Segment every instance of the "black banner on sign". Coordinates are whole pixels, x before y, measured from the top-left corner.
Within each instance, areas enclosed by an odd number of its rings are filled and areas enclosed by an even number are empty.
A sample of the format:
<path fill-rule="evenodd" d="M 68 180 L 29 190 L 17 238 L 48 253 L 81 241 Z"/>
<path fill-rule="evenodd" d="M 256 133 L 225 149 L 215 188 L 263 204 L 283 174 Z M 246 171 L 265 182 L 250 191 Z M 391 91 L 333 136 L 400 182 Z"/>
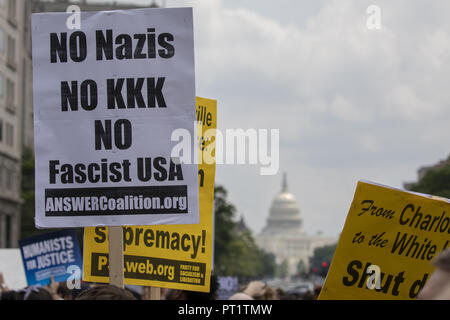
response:
<path fill-rule="evenodd" d="M 206 264 L 158 258 L 128 255 L 124 255 L 124 274 L 125 278 L 151 280 L 168 282 L 187 283 L 193 285 L 204 285 L 205 280 Z M 105 277 L 109 276 L 108 259 L 108 254 L 98 253 L 92 253 L 91 275 Z"/>
<path fill-rule="evenodd" d="M 45 216 L 83 216 L 128 215 L 157 214 L 184 214 L 188 213 L 188 208 L 187 185 L 180 185 L 176 186 L 157 186 L 135 187 L 85 188 L 45 189 Z"/>

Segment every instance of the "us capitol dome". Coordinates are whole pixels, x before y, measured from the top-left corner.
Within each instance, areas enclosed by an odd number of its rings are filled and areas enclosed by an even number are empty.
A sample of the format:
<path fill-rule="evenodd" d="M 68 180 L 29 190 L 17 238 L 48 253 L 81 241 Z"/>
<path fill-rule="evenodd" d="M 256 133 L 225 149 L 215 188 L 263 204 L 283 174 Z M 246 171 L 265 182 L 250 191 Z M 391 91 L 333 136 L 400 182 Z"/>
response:
<path fill-rule="evenodd" d="M 309 267 L 309 259 L 313 254 L 315 248 L 336 243 L 338 237 L 325 237 L 318 234 L 311 236 L 302 230 L 303 222 L 299 205 L 294 195 L 288 191 L 287 177 L 284 173 L 281 190 L 274 198 L 269 209 L 269 214 L 266 220 L 266 225 L 262 230 L 260 234 L 256 236 L 256 241 L 259 247 L 265 251 L 274 254 L 278 264 L 287 261 L 288 265 L 288 275 L 291 276 L 297 273 L 297 265 L 301 259 L 305 266 Z"/>
<path fill-rule="evenodd" d="M 302 233 L 302 220 L 300 216 L 300 209 L 297 201 L 294 195 L 288 192 L 286 173 L 284 174 L 281 192 L 276 195 L 269 210 L 269 215 L 267 219 L 267 224 L 261 233 L 269 235 L 275 235 L 280 233 L 297 234 Z"/>

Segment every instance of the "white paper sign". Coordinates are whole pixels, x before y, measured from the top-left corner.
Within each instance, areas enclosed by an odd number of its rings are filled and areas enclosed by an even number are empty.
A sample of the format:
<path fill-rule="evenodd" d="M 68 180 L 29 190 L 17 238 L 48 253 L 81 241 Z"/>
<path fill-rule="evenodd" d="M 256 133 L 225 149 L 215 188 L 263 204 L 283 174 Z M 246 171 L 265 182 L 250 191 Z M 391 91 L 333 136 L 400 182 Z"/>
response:
<path fill-rule="evenodd" d="M 35 222 L 37 227 L 73 227 L 107 225 L 198 224 L 198 169 L 196 164 L 183 164 L 169 157 L 176 141 L 171 141 L 171 132 L 182 127 L 193 137 L 190 150 L 195 150 L 196 131 L 194 127 L 195 113 L 195 81 L 192 8 L 172 8 L 168 9 L 143 9 L 119 11 L 85 12 L 81 14 L 81 29 L 67 30 L 66 23 L 70 13 L 52 13 L 32 14 L 32 25 L 35 126 L 36 186 L 36 215 Z"/>

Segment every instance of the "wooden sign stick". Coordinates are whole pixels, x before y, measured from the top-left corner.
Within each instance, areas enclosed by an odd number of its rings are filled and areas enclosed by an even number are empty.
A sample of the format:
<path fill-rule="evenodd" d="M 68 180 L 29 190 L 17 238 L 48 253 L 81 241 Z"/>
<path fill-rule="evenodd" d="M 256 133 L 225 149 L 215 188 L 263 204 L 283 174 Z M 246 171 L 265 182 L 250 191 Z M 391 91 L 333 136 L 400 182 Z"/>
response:
<path fill-rule="evenodd" d="M 157 287 L 150 287 L 150 300 L 161 300 L 161 289 Z"/>
<path fill-rule="evenodd" d="M 123 231 L 122 226 L 109 226 L 109 268 L 110 284 L 124 289 L 124 267 L 123 244 Z"/>

